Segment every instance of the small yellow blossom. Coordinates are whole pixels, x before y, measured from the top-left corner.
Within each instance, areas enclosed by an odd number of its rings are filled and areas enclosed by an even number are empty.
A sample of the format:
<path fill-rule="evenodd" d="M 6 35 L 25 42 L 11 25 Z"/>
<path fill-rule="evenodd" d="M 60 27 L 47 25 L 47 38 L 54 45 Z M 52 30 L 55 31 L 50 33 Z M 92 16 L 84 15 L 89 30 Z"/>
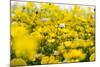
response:
<path fill-rule="evenodd" d="M 49 39 L 48 42 L 50 43 L 55 41 L 55 39 Z"/>
<path fill-rule="evenodd" d="M 27 8 L 32 8 L 34 6 L 34 2 L 28 2 L 27 4 Z"/>
<path fill-rule="evenodd" d="M 68 59 L 78 59 L 83 60 L 85 57 L 85 53 L 82 52 L 82 50 L 74 49 L 69 50 L 68 52 L 64 52 L 64 54 L 63 55 L 67 62 Z"/>
<path fill-rule="evenodd" d="M 49 62 L 47 63 L 52 64 L 58 63 L 57 62 L 54 56 L 50 56 L 49 58 Z"/>
<path fill-rule="evenodd" d="M 14 23 L 11 23 L 11 36 L 14 37 L 25 35 L 29 32 L 28 31 L 25 27 L 24 25 L 26 25 L 21 23 L 16 22 L 12 22 Z"/>
<path fill-rule="evenodd" d="M 25 65 L 27 65 L 25 61 L 26 60 L 24 60 L 20 58 L 15 58 L 11 60 L 11 65 L 14 66 Z"/>
<path fill-rule="evenodd" d="M 63 52 L 65 48 L 64 45 L 61 45 L 57 47 L 57 48 L 59 52 Z"/>
<path fill-rule="evenodd" d="M 41 64 L 47 64 L 49 61 L 49 57 L 47 56 L 43 56 L 41 60 Z"/>
<path fill-rule="evenodd" d="M 89 60 L 90 58 L 90 61 L 95 61 L 95 54 L 94 53 L 90 56 Z"/>

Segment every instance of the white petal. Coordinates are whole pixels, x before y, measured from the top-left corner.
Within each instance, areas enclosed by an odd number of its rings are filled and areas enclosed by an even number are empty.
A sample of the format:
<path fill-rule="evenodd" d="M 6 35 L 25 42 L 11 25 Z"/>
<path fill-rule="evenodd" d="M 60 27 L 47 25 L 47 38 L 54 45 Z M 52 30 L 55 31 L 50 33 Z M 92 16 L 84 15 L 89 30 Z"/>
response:
<path fill-rule="evenodd" d="M 63 24 L 62 22 L 59 26 L 59 27 L 64 28 L 65 26 L 64 22 Z"/>

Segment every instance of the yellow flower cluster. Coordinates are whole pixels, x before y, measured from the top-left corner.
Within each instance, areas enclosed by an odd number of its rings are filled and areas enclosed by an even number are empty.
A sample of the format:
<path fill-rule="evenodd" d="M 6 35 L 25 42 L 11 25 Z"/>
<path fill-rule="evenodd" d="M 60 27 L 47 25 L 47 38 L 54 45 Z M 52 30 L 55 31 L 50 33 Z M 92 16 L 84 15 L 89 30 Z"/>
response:
<path fill-rule="evenodd" d="M 26 4 L 20 5 L 18 4 L 21 2 L 19 2 L 13 6 L 11 6 L 11 65 L 25 65 L 50 64 L 62 63 L 77 62 L 85 62 L 94 61 L 95 59 L 95 17 L 94 12 L 95 14 L 95 9 L 91 7 L 94 7 L 92 6 L 72 5 L 68 5 L 67 4 L 65 8 L 65 5 L 51 3 L 41 3 L 27 2 Z M 67 5 L 68 6 L 70 7 L 67 8 Z M 63 7 L 61 6 L 63 5 Z"/>
<path fill-rule="evenodd" d="M 68 52 L 64 52 L 64 54 L 63 55 L 67 63 L 68 62 L 79 62 L 79 61 L 84 59 L 85 57 L 85 53 L 82 52 L 82 50 L 77 49 L 74 49 L 70 50 Z M 71 60 L 70 61 L 70 59 L 71 59 Z M 74 59 L 74 60 L 73 61 L 73 59 Z"/>
<path fill-rule="evenodd" d="M 51 64 L 60 63 L 59 60 L 56 59 L 56 57 L 51 55 L 52 56 L 42 56 L 41 60 L 41 64 Z"/>
<path fill-rule="evenodd" d="M 23 59 L 19 58 L 16 58 L 12 60 L 11 63 L 13 65 L 27 65 L 25 61 Z"/>

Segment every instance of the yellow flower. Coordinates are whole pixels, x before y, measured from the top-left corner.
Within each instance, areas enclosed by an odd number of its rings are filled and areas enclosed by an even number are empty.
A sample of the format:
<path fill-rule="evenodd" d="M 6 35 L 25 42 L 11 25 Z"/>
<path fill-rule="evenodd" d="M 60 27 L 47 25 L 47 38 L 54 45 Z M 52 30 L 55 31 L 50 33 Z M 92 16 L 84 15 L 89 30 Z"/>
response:
<path fill-rule="evenodd" d="M 89 45 L 90 47 L 95 45 L 94 41 L 90 40 L 89 40 L 86 42 L 88 47 Z"/>
<path fill-rule="evenodd" d="M 55 33 L 49 33 L 50 37 L 55 37 L 56 36 Z"/>
<path fill-rule="evenodd" d="M 86 19 L 81 15 L 82 16 L 78 16 L 77 19 L 81 21 L 86 21 Z"/>
<path fill-rule="evenodd" d="M 63 30 L 62 28 L 62 32 L 66 33 L 67 31 L 68 33 L 68 30 L 64 28 Z"/>
<path fill-rule="evenodd" d="M 64 45 L 61 45 L 57 47 L 58 51 L 60 52 L 64 52 L 65 48 Z"/>
<path fill-rule="evenodd" d="M 48 63 L 52 64 L 57 63 L 56 58 L 55 57 L 51 55 L 49 58 L 49 62 Z"/>
<path fill-rule="evenodd" d="M 55 41 L 55 39 L 48 39 L 48 42 L 51 43 Z"/>
<path fill-rule="evenodd" d="M 78 39 L 76 40 L 72 42 L 73 41 L 68 41 L 64 42 L 64 44 L 67 48 L 71 48 L 84 47 L 88 47 L 92 45 L 92 42 L 86 41 L 82 39 Z"/>
<path fill-rule="evenodd" d="M 86 29 L 86 32 L 90 33 L 95 31 L 93 29 L 89 27 L 89 28 Z"/>
<path fill-rule="evenodd" d="M 65 47 L 71 47 L 72 46 L 72 42 L 71 41 L 67 41 L 65 42 L 64 43 Z"/>
<path fill-rule="evenodd" d="M 41 64 L 47 64 L 49 61 L 49 57 L 47 56 L 43 56 L 41 60 Z"/>
<path fill-rule="evenodd" d="M 42 35 L 37 31 L 33 32 L 32 32 L 30 36 L 35 40 L 39 41 L 38 42 L 42 39 Z"/>
<path fill-rule="evenodd" d="M 87 47 L 91 44 L 87 44 L 89 43 L 85 40 L 81 39 L 77 39 L 77 40 L 73 42 L 73 48 L 74 46 L 77 47 Z"/>
<path fill-rule="evenodd" d="M 78 32 L 76 32 L 72 30 L 73 31 L 71 31 L 67 34 L 72 37 L 77 37 L 78 36 L 77 33 Z"/>
<path fill-rule="evenodd" d="M 85 57 L 85 53 L 82 52 L 82 50 L 76 49 L 72 49 L 67 52 L 63 52 L 65 53 L 63 55 L 67 62 L 68 59 L 76 59 L 83 60 Z"/>
<path fill-rule="evenodd" d="M 89 60 L 90 58 L 90 61 L 95 61 L 95 53 L 94 53 L 90 56 Z"/>
<path fill-rule="evenodd" d="M 12 22 L 11 25 L 11 36 L 14 37 L 25 35 L 28 33 L 27 29 L 25 28 L 25 24 L 24 23 Z"/>
<path fill-rule="evenodd" d="M 32 8 L 34 6 L 34 2 L 28 2 L 27 4 L 27 8 Z"/>
<path fill-rule="evenodd" d="M 89 50 L 91 54 L 94 53 L 95 53 L 95 46 L 94 46 L 90 48 L 89 49 Z"/>
<path fill-rule="evenodd" d="M 23 65 L 27 65 L 25 61 L 26 60 L 24 60 L 20 58 L 15 58 L 11 60 L 11 66 L 16 66 Z"/>
<path fill-rule="evenodd" d="M 69 12 L 67 15 L 67 17 L 65 19 L 68 21 L 72 20 L 73 17 L 72 13 Z"/>
<path fill-rule="evenodd" d="M 24 36 L 16 37 L 14 40 L 13 47 L 11 48 L 14 48 L 16 56 L 18 57 L 22 57 L 23 54 L 23 57 L 27 57 L 28 59 L 35 60 L 36 52 L 36 51 L 38 47 L 38 41 L 27 35 L 26 37 L 26 35 Z"/>
<path fill-rule="evenodd" d="M 15 15 L 18 17 L 20 17 L 22 12 L 20 7 L 17 7 L 15 10 Z"/>

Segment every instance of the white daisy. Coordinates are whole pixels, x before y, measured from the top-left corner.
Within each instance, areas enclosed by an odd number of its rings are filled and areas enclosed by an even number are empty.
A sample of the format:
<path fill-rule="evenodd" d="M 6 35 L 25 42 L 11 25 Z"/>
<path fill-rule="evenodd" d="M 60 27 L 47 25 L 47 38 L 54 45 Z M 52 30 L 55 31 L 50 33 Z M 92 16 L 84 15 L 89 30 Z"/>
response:
<path fill-rule="evenodd" d="M 45 22 L 49 19 L 47 18 L 42 18 L 42 21 Z"/>
<path fill-rule="evenodd" d="M 60 26 L 58 27 L 64 28 L 66 26 L 64 25 L 66 24 L 62 23 L 58 25 Z"/>

